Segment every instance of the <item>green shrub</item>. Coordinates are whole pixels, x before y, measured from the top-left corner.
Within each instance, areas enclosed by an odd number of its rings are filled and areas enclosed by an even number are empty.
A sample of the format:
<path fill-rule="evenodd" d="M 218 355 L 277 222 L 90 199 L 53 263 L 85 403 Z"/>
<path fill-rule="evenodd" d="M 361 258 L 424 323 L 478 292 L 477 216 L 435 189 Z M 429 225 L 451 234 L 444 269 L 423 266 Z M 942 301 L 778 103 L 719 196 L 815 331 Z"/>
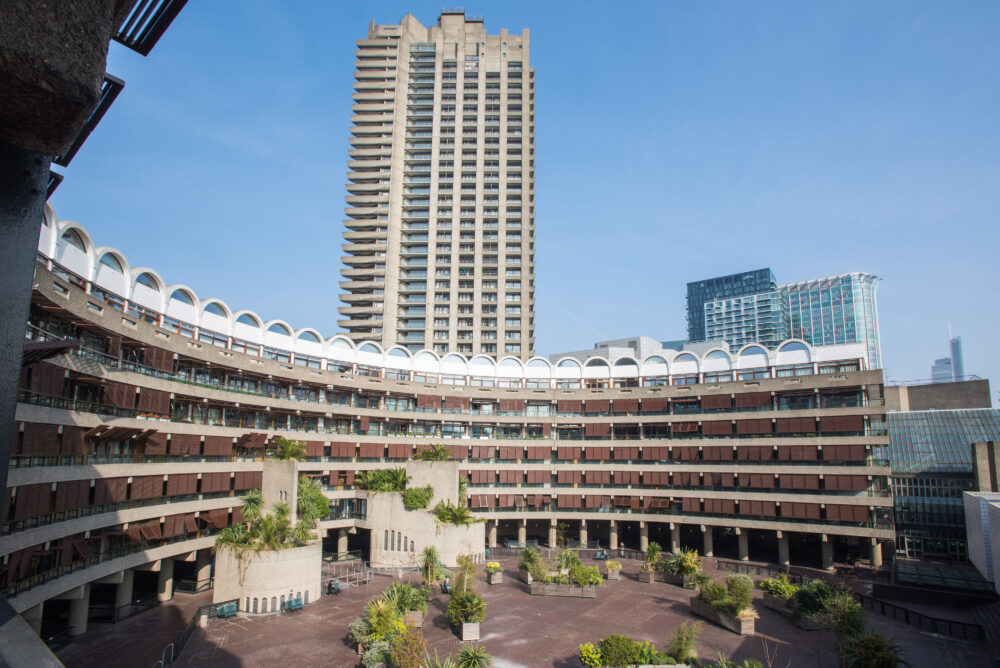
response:
<path fill-rule="evenodd" d="M 408 628 L 402 635 L 398 637 L 392 645 L 391 657 L 394 668 L 421 668 L 427 650 L 427 646 L 421 631 Z"/>
<path fill-rule="evenodd" d="M 702 561 L 696 550 L 689 548 L 682 548 L 678 553 L 668 555 L 657 564 L 657 569 L 667 574 L 687 576 L 690 577 L 697 575 L 701 570 L 701 565 Z"/>
<path fill-rule="evenodd" d="M 765 592 L 771 595 L 782 599 L 789 600 L 797 591 L 798 587 L 790 582 L 786 574 L 783 573 L 776 577 L 766 579 L 759 584 L 760 588 Z"/>
<path fill-rule="evenodd" d="M 697 621 L 688 621 L 683 623 L 674 630 L 667 640 L 667 644 L 666 653 L 678 662 L 687 662 L 695 657 L 694 646 L 702 627 L 702 623 Z"/>
<path fill-rule="evenodd" d="M 751 607 L 753 599 L 752 593 L 753 587 L 753 582 L 747 575 L 731 575 L 726 578 L 726 586 L 728 593 L 729 603 L 734 615 Z"/>
<path fill-rule="evenodd" d="M 394 603 L 399 611 L 404 614 L 411 611 L 417 611 L 426 612 L 427 606 L 426 594 L 423 591 L 403 582 L 395 582 L 386 589 L 382 594 L 382 598 Z"/>
<path fill-rule="evenodd" d="M 424 487 L 410 488 L 404 489 L 401 493 L 403 503 L 406 510 L 413 510 L 426 509 L 433 495 L 433 489 L 430 484 Z"/>
<path fill-rule="evenodd" d="M 473 623 L 482 622 L 485 616 L 486 603 L 480 595 L 472 591 L 466 591 L 452 596 L 446 611 L 446 617 L 453 626 L 459 627 L 464 623 Z"/>
<path fill-rule="evenodd" d="M 545 581 L 548 575 L 548 570 L 545 564 L 540 560 L 531 565 L 528 569 L 528 571 L 533 579 L 540 582 Z"/>
<path fill-rule="evenodd" d="M 613 560 L 609 560 L 605 562 L 605 568 L 609 570 L 621 570 L 622 565 L 619 561 Z"/>
<path fill-rule="evenodd" d="M 910 664 L 905 659 L 903 649 L 898 644 L 876 632 L 855 635 L 846 643 L 845 652 L 846 663 L 849 668 L 909 668 Z"/>
<path fill-rule="evenodd" d="M 618 634 L 614 634 L 598 642 L 597 646 L 600 656 L 601 663 L 606 666 L 627 666 L 641 663 L 642 654 L 639 643 L 626 636 Z"/>
<path fill-rule="evenodd" d="M 588 567 L 580 563 L 570 567 L 568 577 L 569 581 L 578 586 L 601 586 L 603 583 L 603 578 L 597 566 Z"/>
<path fill-rule="evenodd" d="M 728 594 L 725 586 L 714 582 L 710 582 L 703 585 L 697 597 L 702 600 L 711 605 L 726 598 Z"/>
<path fill-rule="evenodd" d="M 834 595 L 835 591 L 827 582 L 821 579 L 814 579 L 810 583 L 800 586 L 790 600 L 791 608 L 798 613 L 804 615 L 813 615 L 823 610 L 826 601 Z"/>
<path fill-rule="evenodd" d="M 349 634 L 353 641 L 360 644 L 365 643 L 370 635 L 371 635 L 372 629 L 366 617 L 362 616 L 351 622 L 349 626 Z"/>
<path fill-rule="evenodd" d="M 556 563 L 560 569 L 569 569 L 576 565 L 582 565 L 582 562 L 579 556 L 575 551 L 569 550 L 564 550 L 558 554 L 556 558 Z"/>
<path fill-rule="evenodd" d="M 401 492 L 405 489 L 408 478 L 404 468 L 399 467 L 391 469 L 378 469 L 361 471 L 356 475 L 354 483 L 356 488 L 376 492 Z"/>
<path fill-rule="evenodd" d="M 521 570 L 525 570 L 530 572 L 533 564 L 540 562 L 540 553 L 535 547 L 528 547 L 523 550 L 517 567 Z"/>
<path fill-rule="evenodd" d="M 656 541 L 652 541 L 648 543 L 646 555 L 646 564 L 651 566 L 657 562 L 662 552 L 661 546 Z"/>
<path fill-rule="evenodd" d="M 362 664 L 367 668 L 374 668 L 381 664 L 388 664 L 392 659 L 391 655 L 392 649 L 389 643 L 383 640 L 376 640 L 366 647 L 361 659 Z"/>

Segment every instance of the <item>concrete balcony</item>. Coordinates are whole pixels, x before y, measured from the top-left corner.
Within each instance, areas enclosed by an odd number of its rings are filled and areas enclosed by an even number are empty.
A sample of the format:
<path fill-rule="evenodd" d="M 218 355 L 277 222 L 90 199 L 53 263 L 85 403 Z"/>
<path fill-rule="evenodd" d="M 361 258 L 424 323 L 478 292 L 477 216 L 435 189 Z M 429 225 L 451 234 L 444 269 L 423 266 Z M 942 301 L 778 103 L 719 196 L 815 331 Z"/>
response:
<path fill-rule="evenodd" d="M 353 267 L 369 267 L 375 264 L 381 264 L 385 262 L 385 256 L 380 256 L 368 255 L 366 256 L 342 256 L 340 261 L 344 264 Z"/>
<path fill-rule="evenodd" d="M 375 240 L 387 240 L 387 232 L 362 231 L 358 231 L 350 231 L 343 234 L 344 239 L 356 243 L 375 243 Z M 372 241 L 365 241 L 370 239 Z"/>
<path fill-rule="evenodd" d="M 357 254 L 385 252 L 388 244 L 382 243 L 372 243 L 366 244 L 354 243 L 346 244 L 342 244 L 342 250 L 347 253 Z"/>
<path fill-rule="evenodd" d="M 383 144 L 391 145 L 391 137 L 352 136 L 349 140 L 352 146 L 359 148 L 376 146 L 382 148 Z M 389 151 L 388 147 L 382 150 Z"/>
<path fill-rule="evenodd" d="M 363 207 L 373 207 L 380 208 L 378 204 L 383 203 L 388 204 L 388 194 L 384 195 L 361 195 L 347 196 L 345 199 L 348 204 Z M 385 207 L 385 211 L 382 213 L 387 213 L 388 207 Z"/>
<path fill-rule="evenodd" d="M 388 69 L 394 71 L 397 65 L 397 60 L 388 58 L 362 58 L 354 62 L 354 66 L 355 70 L 366 71 L 374 69 L 384 70 Z"/>
<path fill-rule="evenodd" d="M 342 290 L 355 291 L 371 291 L 377 289 L 384 289 L 386 283 L 372 280 L 363 280 L 361 281 L 343 281 L 339 282 L 339 286 Z"/>
<path fill-rule="evenodd" d="M 368 170 L 376 170 L 387 169 L 391 167 L 391 161 L 385 159 L 381 156 L 366 157 L 363 159 L 349 160 L 347 164 L 348 168 L 356 171 L 347 172 L 347 178 L 350 179 L 353 175 L 363 173 L 372 173 Z"/>
<path fill-rule="evenodd" d="M 390 157 L 392 150 L 388 147 L 382 147 L 362 146 L 355 148 L 349 149 L 348 154 L 352 159 L 361 160 L 367 160 L 386 159 Z"/>
<path fill-rule="evenodd" d="M 345 278 L 356 278 L 361 279 L 364 281 L 370 281 L 377 277 L 385 277 L 385 269 L 376 269 L 370 266 L 363 266 L 365 267 L 351 268 L 346 268 L 341 270 L 341 276 Z"/>
<path fill-rule="evenodd" d="M 368 305 L 364 306 L 354 306 L 338 307 L 338 313 L 345 316 L 357 316 L 361 315 L 366 316 L 381 315 L 384 310 L 383 306 L 377 306 Z"/>
<path fill-rule="evenodd" d="M 393 119 L 393 115 L 391 112 L 387 113 L 379 113 L 377 112 L 351 115 L 350 120 L 352 124 L 361 125 L 366 125 L 376 123 L 392 123 Z"/>
<path fill-rule="evenodd" d="M 372 100 L 359 101 L 351 106 L 352 111 L 359 115 L 383 114 L 387 114 L 391 116 L 394 110 L 394 105 L 391 100 L 387 100 L 384 96 L 372 96 Z"/>
<path fill-rule="evenodd" d="M 349 293 L 340 295 L 340 300 L 347 304 L 353 305 L 361 303 L 371 303 L 376 297 L 371 291 L 366 293 Z"/>
<path fill-rule="evenodd" d="M 387 183 L 348 183 L 346 188 L 350 193 L 359 194 L 371 193 L 376 194 L 381 193 L 388 194 L 389 184 Z"/>

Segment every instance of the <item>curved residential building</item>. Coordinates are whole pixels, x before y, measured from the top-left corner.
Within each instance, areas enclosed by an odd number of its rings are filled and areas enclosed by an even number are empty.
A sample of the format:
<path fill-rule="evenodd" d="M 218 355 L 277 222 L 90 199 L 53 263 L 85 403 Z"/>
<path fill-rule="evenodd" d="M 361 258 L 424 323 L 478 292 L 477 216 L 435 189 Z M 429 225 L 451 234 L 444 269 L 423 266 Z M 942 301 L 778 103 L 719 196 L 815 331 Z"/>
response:
<path fill-rule="evenodd" d="M 9 602 L 36 627 L 68 620 L 74 633 L 85 629 L 88 616 L 120 608 L 146 593 L 168 599 L 177 581 L 207 581 L 214 535 L 240 518 L 240 493 L 260 485 L 264 447 L 275 436 L 304 440 L 308 457 L 298 470 L 323 482 L 332 510 L 323 525 L 333 550 L 357 549 L 374 556 L 399 544 L 419 553 L 423 546 L 406 537 L 374 535 L 366 493 L 353 488 L 358 471 L 402 465 L 420 445 L 445 443 L 468 485 L 467 505 L 484 519 L 488 544 L 555 542 L 560 535 L 586 543 L 642 549 L 653 539 L 669 549 L 688 544 L 707 554 L 830 567 L 835 558 L 857 556 L 881 561 L 880 541 L 893 539 L 887 466 L 879 454 L 889 439 L 872 427 L 884 423 L 883 373 L 867 368 L 864 344 L 816 348 L 794 339 L 773 350 L 750 344 L 732 354 L 720 350 L 636 359 L 565 359 L 555 366 L 540 358 L 439 355 L 333 337 L 232 307 L 146 267 L 137 267 L 112 247 L 98 246 L 82 226 L 59 220 L 48 207 L 40 238 L 27 334 L 32 354 L 22 376 L 0 543 L 0 585 Z"/>

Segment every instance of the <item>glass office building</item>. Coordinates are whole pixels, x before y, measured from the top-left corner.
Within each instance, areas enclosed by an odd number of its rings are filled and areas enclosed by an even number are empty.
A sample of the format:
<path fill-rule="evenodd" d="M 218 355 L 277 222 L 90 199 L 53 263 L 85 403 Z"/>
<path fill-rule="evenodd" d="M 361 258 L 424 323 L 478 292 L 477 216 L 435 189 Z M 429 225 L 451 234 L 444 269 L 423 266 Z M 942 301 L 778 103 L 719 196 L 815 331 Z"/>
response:
<path fill-rule="evenodd" d="M 747 344 L 757 342 L 773 349 L 788 338 L 788 311 L 784 296 L 775 290 L 756 294 L 707 302 L 704 306 L 704 321 L 707 341 L 724 340 L 729 344 L 731 350 L 735 351 Z"/>
<path fill-rule="evenodd" d="M 855 272 L 836 276 L 785 284 L 779 288 L 785 295 L 789 313 L 790 337 L 802 339 L 816 346 L 850 343 L 866 343 L 869 369 L 882 367 L 878 324 L 876 291 L 880 278 L 871 274 Z"/>
<path fill-rule="evenodd" d="M 971 445 L 977 442 L 1000 441 L 1000 409 L 961 409 L 904 412 L 891 412 L 886 415 L 890 439 L 883 458 L 888 459 L 891 470 L 897 538 L 896 550 L 899 555 L 911 558 L 941 558 L 964 562 L 967 558 L 967 544 L 962 493 L 974 489 Z"/>
<path fill-rule="evenodd" d="M 687 283 L 687 306 L 688 342 L 694 342 L 723 339 L 729 341 L 731 349 L 735 348 L 735 343 L 725 336 L 718 336 L 709 337 L 706 319 L 709 304 L 712 305 L 713 320 L 716 324 L 716 333 L 726 320 L 726 308 L 735 310 L 731 320 L 736 321 L 739 312 L 739 320 L 743 320 L 744 302 L 734 303 L 735 298 L 746 297 L 775 292 L 778 290 L 774 273 L 768 268 L 755 270 Z M 730 302 L 728 308 L 725 302 Z"/>

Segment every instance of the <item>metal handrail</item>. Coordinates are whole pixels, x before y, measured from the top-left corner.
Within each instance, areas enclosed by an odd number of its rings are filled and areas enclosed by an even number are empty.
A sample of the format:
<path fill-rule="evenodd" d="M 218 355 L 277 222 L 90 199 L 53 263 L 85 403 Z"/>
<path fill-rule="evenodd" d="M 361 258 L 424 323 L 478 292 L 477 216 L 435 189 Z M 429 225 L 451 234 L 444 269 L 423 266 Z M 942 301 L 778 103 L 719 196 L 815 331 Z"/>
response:
<path fill-rule="evenodd" d="M 979 624 L 933 617 L 884 600 L 878 599 L 859 592 L 854 592 L 855 598 L 864 608 L 908 625 L 933 633 L 960 639 L 982 641 L 986 639 L 985 629 Z"/>

